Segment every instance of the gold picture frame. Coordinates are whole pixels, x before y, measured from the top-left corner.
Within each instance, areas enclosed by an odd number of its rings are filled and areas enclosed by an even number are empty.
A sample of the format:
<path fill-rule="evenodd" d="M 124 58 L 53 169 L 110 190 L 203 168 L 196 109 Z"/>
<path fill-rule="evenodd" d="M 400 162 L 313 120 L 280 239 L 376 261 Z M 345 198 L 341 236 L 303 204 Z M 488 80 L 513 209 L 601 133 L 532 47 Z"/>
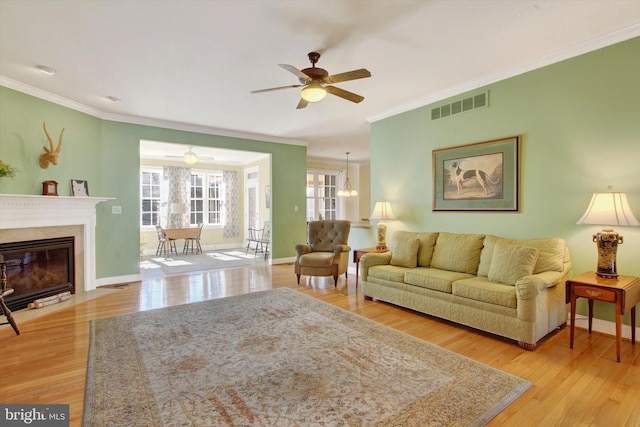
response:
<path fill-rule="evenodd" d="M 520 212 L 520 136 L 513 136 L 500 139 L 434 150 L 432 155 L 433 165 L 433 211 L 491 211 Z"/>

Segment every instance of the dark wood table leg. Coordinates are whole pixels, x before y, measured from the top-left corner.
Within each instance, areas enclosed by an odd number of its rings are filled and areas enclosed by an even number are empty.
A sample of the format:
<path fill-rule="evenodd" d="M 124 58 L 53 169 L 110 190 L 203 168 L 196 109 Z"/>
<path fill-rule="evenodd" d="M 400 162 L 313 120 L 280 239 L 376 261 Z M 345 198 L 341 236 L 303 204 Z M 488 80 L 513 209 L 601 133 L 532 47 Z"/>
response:
<path fill-rule="evenodd" d="M 631 320 L 631 331 L 632 341 L 632 345 L 635 345 L 636 322 L 636 308 L 635 306 L 631 308 L 631 316 L 630 314 Z"/>
<path fill-rule="evenodd" d="M 592 326 L 593 312 L 594 300 L 590 299 L 588 299 L 589 314 L 588 317 L 588 331 L 590 335 L 592 332 Z"/>
<path fill-rule="evenodd" d="M 617 362 L 620 362 L 621 340 L 621 332 L 622 316 L 620 304 L 621 304 L 619 300 L 616 304 L 616 346 Z"/>
<path fill-rule="evenodd" d="M 572 292 L 571 299 L 571 311 L 570 340 L 570 349 L 573 349 L 574 340 L 575 326 L 576 304 L 576 298 L 573 294 L 573 290 Z"/>

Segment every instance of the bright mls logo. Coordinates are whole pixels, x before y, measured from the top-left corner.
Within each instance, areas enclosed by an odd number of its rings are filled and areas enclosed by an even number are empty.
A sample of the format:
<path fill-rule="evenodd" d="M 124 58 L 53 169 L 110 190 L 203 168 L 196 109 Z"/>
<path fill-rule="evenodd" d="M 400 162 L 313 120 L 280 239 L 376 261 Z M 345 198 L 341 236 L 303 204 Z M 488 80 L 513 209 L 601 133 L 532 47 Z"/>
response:
<path fill-rule="evenodd" d="M 8 427 L 13 426 L 26 426 L 24 425 L 47 427 L 69 427 L 69 404 L 35 405 L 0 404 L 0 425 Z"/>

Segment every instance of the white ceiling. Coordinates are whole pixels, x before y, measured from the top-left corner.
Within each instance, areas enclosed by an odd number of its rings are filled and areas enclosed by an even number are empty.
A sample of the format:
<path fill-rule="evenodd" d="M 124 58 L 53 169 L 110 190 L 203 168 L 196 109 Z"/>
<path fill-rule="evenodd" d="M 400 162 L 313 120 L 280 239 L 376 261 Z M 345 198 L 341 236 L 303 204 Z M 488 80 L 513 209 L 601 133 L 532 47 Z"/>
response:
<path fill-rule="evenodd" d="M 640 35 L 640 1 L 634 0 L 470 0 L 396 1 L 298 0 L 124 0 L 120 1 L 84 0 L 0 0 L 0 83 L 108 119 L 308 145 L 310 158 L 342 158 L 348 150 L 352 161 L 368 163 L 370 122 L 576 55 Z M 301 69 L 309 66 L 307 53 L 314 50 L 322 53 L 318 66 L 334 74 L 361 68 L 370 70 L 373 77 L 335 85 L 366 97 L 360 105 L 329 95 L 324 101 L 296 111 L 300 88 L 251 95 L 251 90 L 297 84 L 297 77 L 277 66 L 282 62 Z M 53 67 L 58 72 L 52 77 L 33 69 L 37 63 Z M 107 100 L 105 96 L 119 97 L 119 104 Z"/>

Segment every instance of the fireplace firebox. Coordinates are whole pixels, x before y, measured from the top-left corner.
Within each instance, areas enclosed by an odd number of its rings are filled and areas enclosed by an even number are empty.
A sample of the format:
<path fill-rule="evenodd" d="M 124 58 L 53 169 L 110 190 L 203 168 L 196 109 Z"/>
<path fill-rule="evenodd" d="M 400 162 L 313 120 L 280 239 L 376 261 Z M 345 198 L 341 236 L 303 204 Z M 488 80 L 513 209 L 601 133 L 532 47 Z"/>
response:
<path fill-rule="evenodd" d="M 11 311 L 22 309 L 35 300 L 68 291 L 75 294 L 74 237 L 57 238 L 7 243 L 0 243 L 0 260 L 20 260 L 19 265 L 7 266 L 6 272 L 8 280 L 8 286 L 14 289 L 14 293 L 4 299 L 7 305 Z"/>

